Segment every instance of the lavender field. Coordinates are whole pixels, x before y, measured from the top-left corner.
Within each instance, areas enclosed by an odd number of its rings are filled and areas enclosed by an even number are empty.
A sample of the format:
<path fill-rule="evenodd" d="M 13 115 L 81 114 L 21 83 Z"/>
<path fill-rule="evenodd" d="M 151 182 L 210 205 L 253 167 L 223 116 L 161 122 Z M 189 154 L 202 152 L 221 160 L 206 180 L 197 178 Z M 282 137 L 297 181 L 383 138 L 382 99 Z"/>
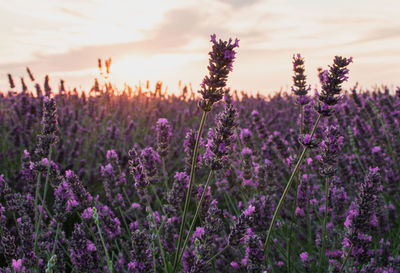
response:
<path fill-rule="evenodd" d="M 233 68 L 239 40 L 221 41 L 212 34 L 209 66 L 203 69 L 206 75 L 199 89 L 182 88 L 178 96 L 165 92 L 160 81 L 153 87 L 117 89 L 106 78 L 111 60 L 104 64 L 99 59 L 99 66 L 104 70 L 91 90 L 81 93 L 75 89 L 66 90 L 63 80 L 58 87 L 50 86 L 48 76 L 43 84 L 29 70 L 21 85 L 9 74 L 10 90 L 3 90 L 0 99 L 0 272 L 192 272 L 358 272 L 394 273 L 400 270 L 400 89 L 381 88 L 362 90 L 356 86 L 346 91 L 341 85 L 351 77 L 352 58 L 335 56 L 331 64 L 321 64 L 322 69 L 307 68 L 307 62 L 299 53 L 293 56 L 293 85 L 289 93 L 281 92 L 268 96 L 252 96 L 229 89 L 228 75 Z M 307 83 L 307 74 L 318 73 L 320 84 L 316 90 Z"/>

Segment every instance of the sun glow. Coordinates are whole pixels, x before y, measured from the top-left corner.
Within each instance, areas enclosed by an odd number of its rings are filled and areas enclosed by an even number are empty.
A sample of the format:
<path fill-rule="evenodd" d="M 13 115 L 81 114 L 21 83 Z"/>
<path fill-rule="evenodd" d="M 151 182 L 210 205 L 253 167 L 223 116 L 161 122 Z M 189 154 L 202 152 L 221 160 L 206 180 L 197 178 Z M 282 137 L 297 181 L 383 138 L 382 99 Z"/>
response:
<path fill-rule="evenodd" d="M 169 84 L 173 84 L 169 88 L 170 92 L 178 93 L 178 82 L 183 78 L 188 79 L 184 74 L 187 67 L 189 67 L 192 62 L 206 62 L 207 55 L 201 54 L 180 54 L 168 53 L 166 54 L 157 54 L 149 56 L 131 55 L 115 60 L 111 65 L 110 72 L 111 79 L 118 84 L 127 83 L 131 85 L 137 84 L 140 80 L 142 82 L 148 80 L 154 84 L 158 81 L 164 81 L 165 79 L 169 79 Z M 194 82 L 200 81 L 194 78 L 193 78 Z"/>

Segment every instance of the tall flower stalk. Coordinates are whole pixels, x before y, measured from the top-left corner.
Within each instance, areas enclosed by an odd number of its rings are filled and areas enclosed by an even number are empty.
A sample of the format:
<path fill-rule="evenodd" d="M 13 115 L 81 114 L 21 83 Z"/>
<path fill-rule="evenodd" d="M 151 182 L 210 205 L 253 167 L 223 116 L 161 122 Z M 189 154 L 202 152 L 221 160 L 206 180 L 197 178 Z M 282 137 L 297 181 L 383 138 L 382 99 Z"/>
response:
<path fill-rule="evenodd" d="M 268 247 L 272 231 L 276 220 L 288 192 L 294 180 L 294 178 L 305 155 L 308 149 L 315 146 L 313 139 L 316 130 L 322 117 L 326 117 L 331 115 L 333 111 L 332 107 L 340 100 L 340 93 L 342 89 L 341 84 L 348 79 L 348 71 L 347 66 L 352 62 L 352 58 L 346 58 L 335 56 L 332 67 L 331 65 L 328 70 L 323 71 L 322 95 L 318 95 L 318 102 L 316 106 L 316 110 L 319 114 L 312 130 L 310 134 L 305 135 L 301 140 L 304 147 L 302 152 L 292 172 L 288 182 L 275 210 L 268 230 L 263 249 L 267 258 L 268 255 Z"/>
<path fill-rule="evenodd" d="M 338 157 L 339 152 L 343 137 L 339 136 L 338 128 L 334 126 L 330 126 L 326 132 L 326 138 L 323 142 L 321 146 L 322 153 L 321 156 L 321 160 L 322 166 L 320 172 L 325 178 L 325 206 L 321 239 L 322 241 L 320 255 L 320 266 L 322 272 L 325 267 L 325 256 L 327 229 L 326 230 L 328 214 L 329 190 L 329 184 L 330 180 L 335 174 L 337 169 Z"/>
<path fill-rule="evenodd" d="M 224 92 L 223 88 L 225 87 L 229 72 L 232 71 L 232 67 L 236 52 L 234 50 L 238 45 L 239 40 L 237 38 L 233 44 L 231 39 L 228 41 L 217 40 L 214 33 L 211 37 L 211 41 L 213 44 L 212 50 L 209 54 L 210 56 L 208 69 L 209 71 L 209 75 L 205 77 L 201 85 L 202 89 L 198 92 L 202 95 L 202 99 L 199 102 L 199 106 L 203 111 L 197 135 L 196 143 L 194 148 L 188 188 L 185 200 L 184 209 L 182 217 L 174 263 L 174 271 L 176 270 L 181 250 L 181 246 L 183 237 L 185 224 L 191 196 L 194 180 L 198 149 L 201 137 L 208 112 L 212 111 L 212 106 L 223 98 Z"/>
<path fill-rule="evenodd" d="M 311 89 L 310 85 L 307 86 L 305 73 L 304 60 L 299 53 L 293 55 L 293 69 L 294 75 L 292 76 L 293 80 L 293 85 L 291 89 L 293 93 L 296 97 L 296 102 L 300 107 L 300 137 L 303 133 L 303 110 L 304 106 L 308 104 L 310 100 L 308 93 Z M 295 188 L 295 192 L 294 203 L 292 208 L 291 217 L 291 222 L 289 232 L 289 238 L 287 250 L 288 262 L 288 272 L 291 272 L 291 246 L 292 238 L 293 226 L 295 222 L 295 210 L 297 206 L 297 193 L 298 183 L 300 179 L 300 172 L 298 172 L 298 177 Z"/>

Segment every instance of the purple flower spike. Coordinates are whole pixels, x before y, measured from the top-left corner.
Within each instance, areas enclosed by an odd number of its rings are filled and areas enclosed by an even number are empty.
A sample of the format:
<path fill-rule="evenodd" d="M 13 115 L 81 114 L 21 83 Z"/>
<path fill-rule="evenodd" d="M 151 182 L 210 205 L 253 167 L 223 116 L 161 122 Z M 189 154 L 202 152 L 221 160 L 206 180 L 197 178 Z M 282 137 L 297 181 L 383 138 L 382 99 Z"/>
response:
<path fill-rule="evenodd" d="M 319 103 L 316 105 L 316 109 L 321 115 L 325 116 L 329 116 L 332 110 L 330 107 L 337 104 L 340 99 L 340 94 L 342 90 L 341 84 L 348 80 L 348 75 L 349 71 L 347 67 L 352 61 L 352 58 L 346 58 L 338 56 L 335 56 L 332 66 L 329 66 L 329 70 L 321 71 L 319 75 L 321 81 L 322 87 L 322 92 L 318 96 Z M 326 105 L 324 110 L 321 105 Z"/>
<path fill-rule="evenodd" d="M 238 45 L 239 40 L 237 38 L 233 44 L 231 39 L 228 41 L 217 40 L 215 34 L 213 34 L 210 41 L 213 43 L 212 51 L 209 53 L 210 57 L 208 69 L 209 71 L 209 76 L 206 76 L 201 84 L 202 90 L 198 91 L 202 95 L 202 99 L 199 103 L 200 108 L 207 112 L 211 111 L 212 105 L 222 99 L 224 92 L 223 88 L 227 85 L 226 84 L 229 72 L 232 71 L 232 67 L 235 57 L 236 53 L 234 49 L 239 46 Z"/>
<path fill-rule="evenodd" d="M 311 90 L 311 86 L 306 84 L 306 75 L 304 74 L 305 70 L 304 65 L 304 60 L 299 53 L 295 55 L 293 55 L 293 69 L 294 73 L 293 80 L 293 85 L 291 88 L 292 92 L 297 96 L 297 103 L 300 105 L 304 105 L 308 104 L 310 100 L 309 99 L 307 95 L 310 90 Z"/>
<path fill-rule="evenodd" d="M 159 118 L 161 119 L 158 119 L 156 128 L 157 134 L 157 141 L 158 147 L 157 151 L 161 157 L 166 157 L 168 154 L 169 146 L 172 133 L 171 132 L 171 127 L 168 120 L 164 118 Z"/>

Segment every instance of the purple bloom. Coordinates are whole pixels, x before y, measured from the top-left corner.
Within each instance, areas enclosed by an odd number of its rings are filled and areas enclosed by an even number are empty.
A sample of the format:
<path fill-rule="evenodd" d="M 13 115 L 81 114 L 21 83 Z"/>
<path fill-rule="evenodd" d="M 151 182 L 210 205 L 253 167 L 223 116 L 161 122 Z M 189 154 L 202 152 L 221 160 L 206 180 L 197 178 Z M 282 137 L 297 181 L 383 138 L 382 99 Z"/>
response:
<path fill-rule="evenodd" d="M 184 143 L 183 143 L 185 155 L 185 172 L 189 174 L 191 169 L 193 153 L 194 153 L 194 147 L 196 142 L 197 134 L 198 136 L 197 131 L 193 130 L 190 130 L 186 133 L 185 138 Z M 196 167 L 198 167 L 201 163 L 201 157 L 200 153 L 198 153 Z M 200 140 L 199 147 L 202 147 L 204 144 L 202 139 L 200 136 Z"/>
<path fill-rule="evenodd" d="M 66 177 L 66 182 L 68 183 L 71 190 L 79 204 L 83 209 L 86 208 L 91 207 L 92 202 L 93 198 L 87 191 L 78 177 L 72 170 L 67 170 L 65 175 Z"/>
<path fill-rule="evenodd" d="M 255 235 L 248 235 L 246 241 L 247 245 L 246 250 L 246 264 L 247 272 L 256 273 L 265 271 L 264 260 L 264 256 L 263 245 L 261 240 L 259 236 Z"/>
<path fill-rule="evenodd" d="M 239 245 L 243 240 L 248 227 L 251 225 L 251 217 L 252 215 L 255 211 L 255 207 L 251 205 L 249 205 L 249 206 L 236 220 L 233 227 L 232 227 L 228 238 L 229 244 L 230 246 L 235 247 L 239 246 Z"/>
<path fill-rule="evenodd" d="M 171 131 L 171 127 L 168 120 L 164 118 L 159 118 L 161 119 L 158 119 L 156 128 L 157 134 L 157 142 L 158 146 L 157 150 L 159 154 L 161 157 L 165 157 L 168 155 L 168 151 L 170 142 L 171 135 L 172 135 Z"/>
<path fill-rule="evenodd" d="M 50 98 L 46 96 L 43 100 L 43 109 L 44 107 L 42 122 L 42 132 L 37 137 L 37 142 L 35 152 L 35 158 L 37 161 L 43 158 L 47 158 L 49 156 L 50 146 L 56 142 L 57 138 L 55 134 L 57 130 L 57 113 L 55 100 L 54 98 Z"/>
<path fill-rule="evenodd" d="M 131 261 L 128 265 L 128 272 L 135 273 L 143 273 L 150 272 L 148 273 L 154 272 L 152 257 L 151 243 L 149 234 L 145 231 L 136 230 L 132 235 L 131 242 L 132 240 L 132 248 L 130 253 Z"/>
<path fill-rule="evenodd" d="M 302 252 L 300 255 L 300 257 L 303 263 L 306 263 L 308 260 L 309 256 L 308 252 Z"/>
<path fill-rule="evenodd" d="M 156 180 L 157 169 L 157 165 L 160 164 L 160 157 L 158 153 L 151 147 L 146 147 L 146 148 L 142 150 L 140 156 L 141 156 L 141 160 L 147 177 L 150 181 L 151 182 L 155 182 Z"/>
<path fill-rule="evenodd" d="M 311 85 L 307 86 L 306 81 L 306 77 L 304 73 L 305 72 L 304 65 L 304 60 L 299 53 L 298 55 L 293 55 L 293 69 L 294 73 L 293 80 L 294 85 L 291 88 L 292 92 L 297 96 L 297 103 L 300 105 L 304 105 L 308 104 L 310 100 L 309 99 L 307 95 L 310 90 L 311 90 Z"/>
<path fill-rule="evenodd" d="M 20 271 L 22 268 L 22 259 L 17 259 L 19 260 L 12 259 L 12 266 L 15 272 L 20 272 Z"/>
<path fill-rule="evenodd" d="M 93 208 L 89 207 L 87 208 L 82 212 L 81 217 L 84 219 L 92 219 L 93 216 L 92 209 Z"/>
<path fill-rule="evenodd" d="M 329 116 L 332 110 L 330 106 L 336 105 L 340 98 L 339 96 L 342 89 L 341 84 L 347 80 L 349 71 L 347 67 L 352 61 L 351 57 L 347 59 L 339 56 L 335 56 L 333 63 L 333 65 L 329 67 L 329 71 L 324 71 L 322 75 L 322 93 L 318 95 L 319 102 L 316 107 L 316 109 L 320 114 L 325 116 Z"/>
<path fill-rule="evenodd" d="M 149 185 L 149 181 L 146 174 L 143 166 L 142 161 L 135 148 L 132 148 L 129 152 L 129 168 L 130 172 L 133 177 L 134 181 L 134 185 L 136 189 L 141 190 L 145 188 Z"/>
<path fill-rule="evenodd" d="M 348 248 L 353 245 L 352 255 L 355 264 L 361 265 L 366 264 L 372 255 L 369 251 L 371 247 L 371 242 L 372 236 L 369 234 L 376 234 L 373 232 L 377 229 L 375 225 L 371 224 L 371 220 L 373 220 L 376 211 L 380 210 L 379 194 L 382 192 L 381 179 L 378 173 L 379 169 L 377 168 L 370 168 L 369 171 L 361 185 L 357 200 L 351 207 L 345 222 L 345 225 L 347 229 L 346 237 L 344 238 L 343 245 Z"/>
<path fill-rule="evenodd" d="M 211 41 L 213 45 L 212 51 L 209 53 L 210 57 L 208 69 L 209 69 L 209 76 L 205 76 L 205 77 L 201 85 L 202 90 L 198 92 L 202 95 L 202 99 L 199 103 L 200 108 L 207 112 L 211 110 L 213 104 L 217 102 L 222 99 L 224 93 L 223 89 L 226 85 L 227 78 L 230 71 L 232 71 L 232 66 L 235 56 L 236 52 L 234 50 L 238 45 L 239 40 L 237 38 L 233 44 L 231 39 L 228 41 L 217 40 L 214 33 L 211 37 Z"/>
<path fill-rule="evenodd" d="M 223 168 L 223 161 L 228 154 L 229 148 L 232 142 L 233 138 L 233 130 L 236 126 L 236 120 L 237 112 L 235 108 L 230 104 L 226 104 L 224 111 L 218 115 L 217 120 L 217 125 L 214 133 L 213 131 L 209 131 L 208 139 L 207 148 L 205 155 L 206 160 L 211 169 L 216 170 Z"/>
<path fill-rule="evenodd" d="M 174 180 L 172 188 L 168 193 L 166 196 L 166 199 L 171 206 L 172 206 L 175 211 L 178 211 L 180 206 L 184 199 L 186 195 L 187 190 L 189 181 L 189 176 L 184 172 L 177 172 L 174 177 Z"/>

